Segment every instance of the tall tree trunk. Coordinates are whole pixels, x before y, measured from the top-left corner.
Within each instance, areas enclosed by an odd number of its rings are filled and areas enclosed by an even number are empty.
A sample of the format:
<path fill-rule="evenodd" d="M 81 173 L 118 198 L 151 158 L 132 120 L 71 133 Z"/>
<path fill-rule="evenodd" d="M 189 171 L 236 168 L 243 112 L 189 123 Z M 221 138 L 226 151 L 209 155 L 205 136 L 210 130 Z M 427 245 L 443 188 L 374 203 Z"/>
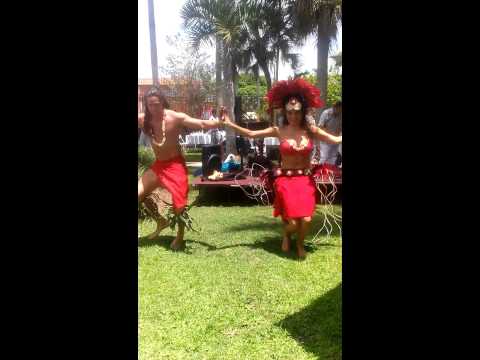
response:
<path fill-rule="evenodd" d="M 157 86 L 159 85 L 158 74 L 158 67 L 157 54 L 156 39 L 155 22 L 154 7 L 153 0 L 149 0 L 148 3 L 149 25 L 150 35 L 150 44 L 151 58 L 152 76 L 153 84 Z"/>
<path fill-rule="evenodd" d="M 280 54 L 280 50 L 279 46 L 276 50 L 276 64 L 274 78 L 274 82 L 278 82 L 279 70 L 279 60 Z M 281 0 L 279 0 L 277 1 L 278 9 L 280 12 L 281 10 Z M 277 40 L 278 42 L 279 38 L 277 38 Z"/>
<path fill-rule="evenodd" d="M 239 76 L 236 65 L 235 65 L 233 61 L 232 62 L 232 75 L 233 87 L 234 97 L 237 97 L 238 95 L 238 84 Z"/>
<path fill-rule="evenodd" d="M 224 73 L 224 94 L 223 92 L 224 105 L 228 115 L 233 122 L 236 122 L 234 114 L 234 95 L 233 72 L 231 53 L 228 51 L 224 51 L 224 63 L 223 67 Z M 226 128 L 226 150 L 227 154 L 231 153 L 236 154 L 235 132 L 231 128 Z"/>
<path fill-rule="evenodd" d="M 272 82 L 270 73 L 269 69 L 268 64 L 259 60 L 259 65 L 263 72 L 264 73 L 267 85 L 267 90 L 270 90 L 272 86 Z"/>
<path fill-rule="evenodd" d="M 223 94 L 222 67 L 222 42 L 221 38 L 218 34 L 216 37 L 216 62 L 215 66 L 216 70 L 216 99 L 217 109 L 218 109 L 222 106 L 223 106 L 224 101 L 223 100 Z"/>
<path fill-rule="evenodd" d="M 256 78 L 256 97 L 257 111 L 260 107 L 260 91 L 259 76 L 258 69 L 257 72 L 255 76 Z"/>
<path fill-rule="evenodd" d="M 280 51 L 277 47 L 276 54 L 276 62 L 275 73 L 274 82 L 276 82 L 278 81 L 279 65 L 279 55 Z"/>
<path fill-rule="evenodd" d="M 328 33 L 326 30 L 326 23 L 328 12 L 324 11 L 322 15 L 322 20 L 317 26 L 317 86 L 321 91 L 321 98 L 326 105 L 327 97 L 328 66 L 328 53 L 330 45 L 330 38 Z"/>

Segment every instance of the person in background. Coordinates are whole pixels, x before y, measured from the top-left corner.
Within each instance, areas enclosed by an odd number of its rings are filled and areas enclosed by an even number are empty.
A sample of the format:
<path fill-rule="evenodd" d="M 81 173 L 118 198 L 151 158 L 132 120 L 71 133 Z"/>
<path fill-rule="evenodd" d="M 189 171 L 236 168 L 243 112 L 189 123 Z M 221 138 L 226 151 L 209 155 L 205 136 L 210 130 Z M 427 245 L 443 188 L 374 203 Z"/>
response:
<path fill-rule="evenodd" d="M 209 131 L 211 138 L 211 143 L 215 145 L 219 144 L 221 141 L 221 135 L 217 127 Z M 210 121 L 217 121 L 216 113 L 216 109 L 213 108 L 211 111 L 211 114 L 209 118 Z"/>
<path fill-rule="evenodd" d="M 341 135 L 342 131 L 342 101 L 338 101 L 333 104 L 333 107 L 325 110 L 321 115 L 318 123 L 318 127 L 327 132 L 335 136 Z M 320 165 L 325 163 L 335 165 L 337 161 L 337 157 L 339 152 L 339 144 L 333 144 L 320 141 Z"/>
<path fill-rule="evenodd" d="M 145 115 L 144 113 L 140 113 L 138 116 L 138 128 L 139 134 L 138 141 L 138 145 L 141 146 L 147 147 L 151 147 L 151 143 L 150 139 L 146 136 L 143 130 L 143 127 Z"/>

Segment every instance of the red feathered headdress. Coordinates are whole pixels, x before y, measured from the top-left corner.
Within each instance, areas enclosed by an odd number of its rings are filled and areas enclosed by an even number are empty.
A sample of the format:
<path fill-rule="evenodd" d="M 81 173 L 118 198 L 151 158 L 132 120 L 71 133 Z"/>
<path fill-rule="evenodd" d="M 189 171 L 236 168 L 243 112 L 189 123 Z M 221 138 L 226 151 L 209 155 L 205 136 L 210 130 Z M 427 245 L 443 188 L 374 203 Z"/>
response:
<path fill-rule="evenodd" d="M 286 97 L 290 98 L 296 96 L 304 99 L 308 108 L 320 108 L 324 106 L 324 102 L 320 99 L 320 90 L 302 78 L 297 78 L 292 80 L 286 80 L 278 81 L 268 92 L 266 96 L 269 106 L 268 110 L 270 113 L 276 108 L 281 108 Z"/>

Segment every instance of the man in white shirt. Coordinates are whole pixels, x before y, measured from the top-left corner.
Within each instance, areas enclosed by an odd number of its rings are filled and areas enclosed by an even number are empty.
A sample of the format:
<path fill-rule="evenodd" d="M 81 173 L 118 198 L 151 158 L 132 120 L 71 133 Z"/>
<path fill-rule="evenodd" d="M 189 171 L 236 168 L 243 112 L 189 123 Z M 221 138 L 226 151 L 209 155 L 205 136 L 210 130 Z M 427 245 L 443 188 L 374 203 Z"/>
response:
<path fill-rule="evenodd" d="M 217 145 L 215 144 L 220 144 L 222 141 L 222 133 L 218 130 L 220 129 L 217 128 L 209 130 L 209 132 L 211 136 L 211 143 Z M 212 109 L 211 112 L 211 114 L 209 120 L 217 120 L 216 111 L 216 109 Z"/>
<path fill-rule="evenodd" d="M 338 101 L 333 104 L 333 107 L 325 110 L 322 114 L 318 123 L 318 127 L 323 129 L 333 135 L 338 136 L 342 134 L 342 105 L 341 101 Z M 336 163 L 337 157 L 339 150 L 339 145 L 329 144 L 324 142 L 320 142 L 320 164 L 325 163 L 335 165 Z"/>

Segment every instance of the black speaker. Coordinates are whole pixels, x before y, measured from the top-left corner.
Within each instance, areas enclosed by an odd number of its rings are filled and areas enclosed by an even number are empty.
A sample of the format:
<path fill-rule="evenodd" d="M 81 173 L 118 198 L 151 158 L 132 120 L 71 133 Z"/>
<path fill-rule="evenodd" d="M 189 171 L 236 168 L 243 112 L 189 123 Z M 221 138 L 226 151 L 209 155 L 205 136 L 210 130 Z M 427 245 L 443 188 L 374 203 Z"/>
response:
<path fill-rule="evenodd" d="M 280 161 L 280 155 L 279 146 L 277 145 L 267 145 L 266 148 L 267 157 L 269 160 L 273 160 Z"/>
<path fill-rule="evenodd" d="M 237 96 L 236 98 L 235 96 L 234 111 L 235 122 L 240 120 L 242 116 L 242 98 L 241 96 Z"/>
<path fill-rule="evenodd" d="M 340 152 L 337 153 L 337 158 L 335 164 L 336 166 L 340 166 L 342 163 L 342 154 L 341 156 Z"/>
<path fill-rule="evenodd" d="M 236 136 L 236 147 L 237 151 L 240 155 L 245 156 L 249 153 L 250 147 L 250 143 L 248 139 L 244 137 L 240 136 Z"/>
<path fill-rule="evenodd" d="M 223 145 L 217 144 L 219 145 L 204 145 L 202 148 L 202 173 L 204 178 L 205 178 L 213 174 L 214 170 L 220 171 L 222 163 L 221 154 L 222 154 L 221 147 Z"/>

